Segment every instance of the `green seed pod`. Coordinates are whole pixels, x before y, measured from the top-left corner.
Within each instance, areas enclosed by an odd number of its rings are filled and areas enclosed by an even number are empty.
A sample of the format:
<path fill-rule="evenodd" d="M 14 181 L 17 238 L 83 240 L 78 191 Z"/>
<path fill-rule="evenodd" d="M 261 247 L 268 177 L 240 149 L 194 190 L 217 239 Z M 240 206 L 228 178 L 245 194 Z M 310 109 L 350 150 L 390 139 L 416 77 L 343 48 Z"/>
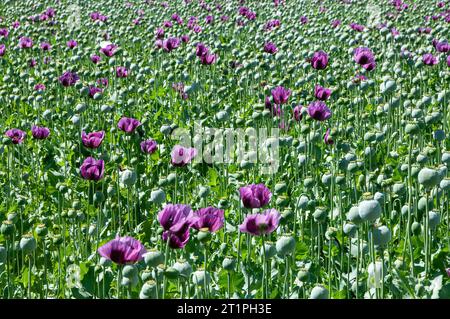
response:
<path fill-rule="evenodd" d="M 153 271 L 147 269 L 143 270 L 140 277 L 143 282 L 145 282 L 152 279 L 152 272 Z"/>
<path fill-rule="evenodd" d="M 76 210 L 80 210 L 82 207 L 81 202 L 77 200 L 75 200 L 72 204 L 72 208 Z"/>
<path fill-rule="evenodd" d="M 314 185 L 314 179 L 311 177 L 305 177 L 304 182 L 303 180 L 303 185 L 304 183 L 305 188 L 312 188 Z"/>
<path fill-rule="evenodd" d="M 265 242 L 264 246 L 264 250 L 261 246 L 261 255 L 264 251 L 266 259 L 270 259 L 276 255 L 277 254 L 277 250 L 275 246 L 272 242 Z"/>
<path fill-rule="evenodd" d="M 141 289 L 139 296 L 140 299 L 152 299 L 156 298 L 156 282 L 152 280 L 149 280 L 145 282 Z"/>
<path fill-rule="evenodd" d="M 436 170 L 428 168 L 424 167 L 426 168 L 421 169 L 418 175 L 418 182 L 426 188 L 431 188 L 438 184 L 440 182 L 440 178 L 439 174 Z"/>
<path fill-rule="evenodd" d="M 199 241 L 204 243 L 209 241 L 210 239 L 211 241 L 211 234 L 207 229 L 203 230 L 201 229 L 197 234 L 197 238 Z"/>
<path fill-rule="evenodd" d="M 204 198 L 206 198 L 210 193 L 210 187 L 208 186 L 200 186 L 199 189 L 199 197 Z"/>
<path fill-rule="evenodd" d="M 308 270 L 306 268 L 301 268 L 297 274 L 297 278 L 300 282 L 305 283 L 309 282 L 310 278 L 310 274 Z"/>
<path fill-rule="evenodd" d="M 418 134 L 420 131 L 419 125 L 417 123 L 413 122 L 406 124 L 405 130 L 406 134 L 413 135 Z"/>
<path fill-rule="evenodd" d="M 16 223 L 18 221 L 18 217 L 17 213 L 13 212 L 12 213 L 8 213 L 7 218 L 7 220 L 13 223 Z"/>
<path fill-rule="evenodd" d="M 121 285 L 127 287 L 131 287 L 131 288 L 135 287 L 138 283 L 139 282 L 139 278 L 137 275 L 133 277 L 122 277 Z"/>
<path fill-rule="evenodd" d="M 164 254 L 156 250 L 151 250 L 144 254 L 144 259 L 145 263 L 148 267 L 153 268 L 157 267 L 159 265 L 164 263 Z"/>
<path fill-rule="evenodd" d="M 121 173 L 120 179 L 121 183 L 128 187 L 130 187 L 136 183 L 137 179 L 137 177 L 136 172 L 127 169 L 122 172 Z"/>
<path fill-rule="evenodd" d="M 373 221 L 380 217 L 382 212 L 380 204 L 377 200 L 371 199 L 373 200 L 364 200 L 358 204 L 359 215 L 363 221 Z"/>
<path fill-rule="evenodd" d="M 432 210 L 434 206 L 432 198 L 429 198 L 428 203 L 428 205 L 427 206 L 427 201 L 425 197 L 421 197 L 418 202 L 418 211 L 421 212 L 425 212 L 427 207 L 428 206 L 428 210 Z"/>
<path fill-rule="evenodd" d="M 343 228 L 343 232 L 350 237 L 354 237 L 356 234 L 358 228 L 355 224 L 351 223 L 346 223 Z"/>
<path fill-rule="evenodd" d="M 325 207 L 317 207 L 314 212 L 313 215 L 315 221 L 320 222 L 318 221 L 323 221 L 325 220 L 327 216 L 327 212 Z"/>
<path fill-rule="evenodd" d="M 334 227 L 329 227 L 325 233 L 325 236 L 327 240 L 329 240 L 336 237 L 336 235 L 338 230 Z"/>
<path fill-rule="evenodd" d="M 435 228 L 439 225 L 440 221 L 440 215 L 438 211 L 433 210 L 429 212 L 429 226 L 431 230 L 435 230 Z"/>
<path fill-rule="evenodd" d="M 307 196 L 303 195 L 301 195 L 298 200 L 297 205 L 298 208 L 302 210 L 306 210 L 308 205 L 309 198 Z"/>
<path fill-rule="evenodd" d="M 417 236 L 419 236 L 421 232 L 421 224 L 417 222 L 413 222 L 411 226 L 412 233 Z"/>
<path fill-rule="evenodd" d="M 442 190 L 447 192 L 450 191 L 450 178 L 446 178 L 442 179 L 440 183 L 440 187 Z"/>
<path fill-rule="evenodd" d="M 224 258 L 222 262 L 222 266 L 225 270 L 229 272 L 234 271 L 236 265 L 236 261 L 235 258 L 231 257 L 232 256 L 228 256 Z"/>
<path fill-rule="evenodd" d="M 356 225 L 357 225 L 363 222 L 359 214 L 359 210 L 358 206 L 352 206 L 347 214 L 347 219 Z"/>
<path fill-rule="evenodd" d="M 192 268 L 190 264 L 185 260 L 183 259 L 179 259 L 173 266 L 173 268 L 177 270 L 179 273 L 180 277 L 187 279 L 189 278 L 192 272 Z"/>
<path fill-rule="evenodd" d="M 205 285 L 209 285 L 210 283 L 210 276 L 209 272 L 206 272 L 206 276 L 205 275 L 205 271 L 203 270 L 197 270 L 199 271 L 195 271 L 192 275 L 192 282 L 196 285 L 202 287 Z M 206 278 L 206 281 L 205 279 Z"/>
<path fill-rule="evenodd" d="M 48 231 L 48 230 L 45 224 L 39 224 L 35 229 L 36 234 L 40 237 L 43 237 L 47 235 Z"/>
<path fill-rule="evenodd" d="M 166 195 L 164 191 L 161 189 L 154 189 L 156 190 L 152 190 L 150 196 L 150 201 L 155 204 L 160 204 L 164 203 L 166 199 Z"/>
<path fill-rule="evenodd" d="M 3 221 L 1 226 L 0 227 L 0 233 L 5 236 L 11 236 L 14 232 L 14 225 L 11 221 L 7 220 L 5 221 Z"/>
<path fill-rule="evenodd" d="M 32 254 L 35 250 L 37 245 L 36 242 L 35 238 L 30 234 L 23 235 L 20 241 L 20 248 L 23 252 L 25 254 Z"/>
<path fill-rule="evenodd" d="M 137 276 L 138 276 L 138 270 L 136 266 L 134 265 L 127 265 L 123 267 L 122 272 L 122 276 L 126 278 L 131 278 Z"/>
<path fill-rule="evenodd" d="M 378 246 L 384 246 L 390 241 L 392 237 L 391 232 L 386 226 L 383 225 L 373 229 L 373 240 L 375 245 Z"/>
<path fill-rule="evenodd" d="M 406 187 L 404 183 L 395 183 L 392 187 L 392 189 L 393 193 L 399 195 L 403 195 L 406 191 Z"/>
<path fill-rule="evenodd" d="M 276 248 L 277 254 L 281 257 L 285 257 L 285 256 L 294 252 L 296 246 L 296 242 L 294 238 L 292 236 L 288 235 L 283 235 L 277 240 L 276 244 Z"/>
<path fill-rule="evenodd" d="M 178 270 L 172 267 L 168 267 L 164 272 L 164 276 L 168 278 L 169 279 L 173 280 L 178 278 L 180 274 Z"/>
<path fill-rule="evenodd" d="M 311 291 L 309 300 L 310 299 L 328 299 L 329 295 L 329 293 L 327 289 L 321 285 L 316 285 Z"/>
<path fill-rule="evenodd" d="M 112 185 L 110 185 L 109 187 L 108 185 L 107 191 L 107 195 L 108 197 L 112 197 L 115 196 L 116 192 L 116 187 Z"/>

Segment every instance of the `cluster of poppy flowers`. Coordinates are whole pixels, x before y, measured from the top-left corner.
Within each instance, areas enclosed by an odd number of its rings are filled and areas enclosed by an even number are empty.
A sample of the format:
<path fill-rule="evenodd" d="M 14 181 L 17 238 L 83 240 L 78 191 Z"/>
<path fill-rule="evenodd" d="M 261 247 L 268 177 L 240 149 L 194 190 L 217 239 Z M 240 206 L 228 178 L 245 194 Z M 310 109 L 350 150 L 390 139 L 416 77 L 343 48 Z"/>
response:
<path fill-rule="evenodd" d="M 189 240 L 190 236 L 190 229 L 193 228 L 199 231 L 215 233 L 220 230 L 224 225 L 224 211 L 214 207 L 208 207 L 193 211 L 189 205 L 179 204 L 167 204 L 158 214 L 158 220 L 163 230 L 162 239 L 171 249 L 180 249 L 185 247 Z M 146 252 L 145 248 L 140 241 L 128 236 L 124 237 L 117 237 L 99 248 L 98 252 L 101 256 L 118 264 L 133 264 L 143 259 Z M 261 213 L 251 214 L 247 215 L 242 223 L 239 227 L 239 231 L 255 236 L 263 236 L 271 233 L 277 229 L 282 215 L 275 209 L 268 209 Z M 240 197 L 244 207 L 250 209 L 261 208 L 269 203 L 272 195 L 269 189 L 263 184 L 253 184 L 240 188 Z"/>

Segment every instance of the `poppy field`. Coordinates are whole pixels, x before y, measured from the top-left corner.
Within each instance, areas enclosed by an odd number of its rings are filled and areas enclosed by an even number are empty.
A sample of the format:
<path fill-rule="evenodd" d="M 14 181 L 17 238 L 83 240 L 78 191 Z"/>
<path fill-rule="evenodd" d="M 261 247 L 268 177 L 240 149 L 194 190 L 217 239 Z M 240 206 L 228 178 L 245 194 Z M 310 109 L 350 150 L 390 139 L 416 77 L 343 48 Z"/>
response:
<path fill-rule="evenodd" d="M 450 298 L 450 212 L 450 43 L 450 2 L 434 0 L 413 1 L 301 0 L 179 0 L 17 1 L 5 0 L 0 3 L 0 221 L 0 299 L 433 299 Z"/>

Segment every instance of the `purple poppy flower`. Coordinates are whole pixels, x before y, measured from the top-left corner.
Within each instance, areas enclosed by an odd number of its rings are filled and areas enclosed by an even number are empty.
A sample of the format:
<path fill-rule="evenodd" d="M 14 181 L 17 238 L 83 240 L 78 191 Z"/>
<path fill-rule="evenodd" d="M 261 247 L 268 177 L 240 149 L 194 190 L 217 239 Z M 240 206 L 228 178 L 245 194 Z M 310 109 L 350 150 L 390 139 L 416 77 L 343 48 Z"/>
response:
<path fill-rule="evenodd" d="M 215 63 L 216 62 L 217 56 L 214 54 L 207 53 L 207 54 L 200 57 L 200 60 L 203 65 L 210 65 Z"/>
<path fill-rule="evenodd" d="M 163 23 L 163 27 L 167 28 L 171 28 L 173 26 L 172 22 L 168 21 L 164 21 Z"/>
<path fill-rule="evenodd" d="M 328 54 L 321 50 L 316 52 L 315 52 L 313 56 L 310 60 L 310 62 L 313 68 L 319 70 L 325 69 L 327 67 L 328 63 Z"/>
<path fill-rule="evenodd" d="M 325 88 L 319 85 L 316 85 L 315 88 L 315 97 L 319 100 L 323 101 L 327 100 L 330 96 L 331 94 L 331 90 L 327 88 Z"/>
<path fill-rule="evenodd" d="M 435 47 L 438 52 L 442 53 L 446 53 L 450 51 L 450 44 L 448 42 L 444 41 L 445 42 L 438 42 Z"/>
<path fill-rule="evenodd" d="M 20 26 L 20 22 L 19 21 L 15 21 L 12 23 L 12 27 L 15 29 L 16 29 Z"/>
<path fill-rule="evenodd" d="M 220 18 L 222 22 L 225 22 L 229 20 L 229 16 L 225 15 L 222 15 L 224 16 L 220 16 L 222 17 Z"/>
<path fill-rule="evenodd" d="M 50 132 L 49 128 L 46 127 L 32 126 L 31 133 L 32 131 L 32 136 L 36 139 L 43 140 L 41 139 L 45 139 L 49 136 Z"/>
<path fill-rule="evenodd" d="M 75 73 L 68 71 L 67 70 L 64 74 L 59 77 L 59 82 L 65 87 L 73 86 L 79 80 L 79 76 Z"/>
<path fill-rule="evenodd" d="M 186 245 L 189 239 L 190 235 L 189 230 L 192 224 L 196 222 L 196 219 L 193 215 L 191 207 L 187 205 L 179 204 L 169 204 L 164 207 L 164 209 L 158 213 L 158 220 L 163 228 L 164 230 L 161 238 L 165 241 L 169 241 L 169 247 L 174 248 L 172 249 L 182 248 Z"/>
<path fill-rule="evenodd" d="M 422 58 L 423 63 L 426 65 L 432 66 L 438 63 L 438 59 L 431 54 L 432 53 L 426 53 L 428 54 L 424 54 Z"/>
<path fill-rule="evenodd" d="M 45 12 L 45 14 L 49 16 L 51 18 L 53 18 L 55 16 L 56 12 L 54 8 L 50 7 L 48 7 Z"/>
<path fill-rule="evenodd" d="M 447 66 L 450 67 L 450 55 L 448 56 L 447 57 Z"/>
<path fill-rule="evenodd" d="M 23 49 L 26 48 L 31 48 L 33 46 L 33 42 L 30 38 L 26 37 L 21 37 L 19 40 L 19 47 Z"/>
<path fill-rule="evenodd" d="M 302 16 L 300 19 L 300 23 L 303 24 L 303 25 L 308 23 L 308 18 L 306 16 Z"/>
<path fill-rule="evenodd" d="M 365 47 L 359 47 L 355 49 L 354 50 L 354 55 L 353 57 L 355 62 L 361 65 L 365 65 L 373 62 L 374 60 L 374 56 L 372 52 L 369 48 Z"/>
<path fill-rule="evenodd" d="M 24 140 L 26 136 L 26 133 L 23 131 L 19 129 L 13 128 L 14 129 L 7 130 L 5 134 L 8 137 L 12 140 L 13 144 L 21 144 Z"/>
<path fill-rule="evenodd" d="M 196 33 L 200 33 L 202 30 L 201 26 L 197 25 L 196 24 L 193 28 L 193 31 Z"/>
<path fill-rule="evenodd" d="M 171 153 L 171 162 L 173 166 L 181 167 L 186 165 L 190 163 L 195 156 L 197 156 L 197 150 L 194 148 L 186 148 L 180 145 L 175 145 Z"/>
<path fill-rule="evenodd" d="M 40 48 L 44 51 L 49 51 L 51 50 L 51 46 L 50 43 L 46 42 L 42 42 L 44 43 L 41 43 Z"/>
<path fill-rule="evenodd" d="M 189 36 L 190 35 L 182 35 L 181 37 L 181 41 L 184 43 L 188 43 L 190 39 Z"/>
<path fill-rule="evenodd" d="M 163 46 L 163 41 L 161 39 L 157 39 L 159 40 L 156 40 L 154 44 L 157 49 L 161 49 Z"/>
<path fill-rule="evenodd" d="M 101 57 L 97 55 L 92 55 L 90 58 L 93 63 L 96 64 L 97 64 L 101 61 Z"/>
<path fill-rule="evenodd" d="M 214 20 L 213 16 L 209 15 L 207 17 L 206 15 L 205 22 L 207 24 L 211 24 Z"/>
<path fill-rule="evenodd" d="M 29 65 L 32 69 L 33 68 L 37 65 L 37 62 L 34 58 L 29 61 Z"/>
<path fill-rule="evenodd" d="M 46 87 L 44 84 L 40 83 L 39 83 L 35 85 L 34 88 L 35 91 L 45 91 Z"/>
<path fill-rule="evenodd" d="M 149 154 L 153 154 L 157 149 L 157 142 L 152 139 L 148 139 L 148 140 L 143 141 L 140 143 L 141 151 L 144 153 Z"/>
<path fill-rule="evenodd" d="M 1 28 L 0 31 L 0 36 L 6 38 L 7 38 L 9 34 L 9 30 L 5 28 Z"/>
<path fill-rule="evenodd" d="M 101 144 L 105 136 L 105 132 L 104 131 L 92 132 L 87 134 L 83 131 L 81 135 L 82 142 L 85 147 L 89 148 L 94 149 L 98 148 Z"/>
<path fill-rule="evenodd" d="M 278 49 L 275 44 L 271 42 L 268 42 L 264 44 L 264 51 L 267 53 L 274 54 L 279 51 L 278 50 Z"/>
<path fill-rule="evenodd" d="M 447 268 L 446 271 L 447 274 L 450 278 L 450 268 Z"/>
<path fill-rule="evenodd" d="M 278 105 L 287 103 L 288 100 L 291 94 L 291 91 L 281 86 L 276 87 L 276 88 L 271 90 L 272 97 L 275 104 L 279 104 Z"/>
<path fill-rule="evenodd" d="M 307 109 L 309 116 L 316 120 L 320 121 L 324 121 L 330 118 L 332 114 L 331 110 L 329 109 L 323 101 L 315 101 L 310 104 Z"/>
<path fill-rule="evenodd" d="M 199 57 L 205 56 L 209 51 L 209 49 L 202 43 L 198 43 L 196 47 L 196 56 Z"/>
<path fill-rule="evenodd" d="M 163 28 L 158 28 L 155 33 L 156 38 L 159 39 L 163 39 L 165 32 Z"/>
<path fill-rule="evenodd" d="M 97 160 L 92 157 L 89 157 L 85 159 L 80 168 L 80 172 L 82 177 L 87 180 L 90 180 L 97 181 L 103 178 L 104 170 L 104 161 L 102 160 Z"/>
<path fill-rule="evenodd" d="M 67 47 L 71 49 L 72 49 L 78 46 L 78 44 L 75 40 L 71 39 L 73 40 L 69 40 L 67 43 Z"/>
<path fill-rule="evenodd" d="M 171 37 L 163 41 L 162 46 L 162 47 L 166 52 L 170 52 L 179 47 L 180 43 L 180 39 L 175 37 Z"/>
<path fill-rule="evenodd" d="M 330 129 L 328 128 L 324 136 L 324 140 L 325 144 L 329 145 L 333 145 L 334 144 L 334 140 L 332 138 L 330 134 Z"/>
<path fill-rule="evenodd" d="M 118 66 L 116 69 L 116 76 L 119 78 L 126 78 L 128 75 L 128 71 L 125 67 L 121 66 Z"/>
<path fill-rule="evenodd" d="M 332 22 L 332 27 L 335 28 L 340 25 L 341 25 L 342 21 L 341 23 L 341 20 L 337 20 L 339 19 L 335 20 Z"/>
<path fill-rule="evenodd" d="M 224 224 L 224 211 L 214 207 L 205 207 L 207 208 L 202 208 L 194 212 L 194 218 L 196 218 L 196 222 L 192 224 L 192 227 L 198 230 L 206 229 L 210 232 L 215 232 L 222 228 Z"/>
<path fill-rule="evenodd" d="M 297 121 L 301 121 L 303 116 L 302 111 L 303 106 L 302 105 L 298 105 L 294 107 L 293 112 L 294 119 Z"/>
<path fill-rule="evenodd" d="M 278 226 L 281 218 L 281 214 L 277 210 L 273 209 L 269 209 L 260 214 L 251 214 L 246 216 L 242 224 L 238 227 L 241 232 L 249 233 L 250 235 L 259 236 L 272 233 Z"/>
<path fill-rule="evenodd" d="M 349 26 L 354 30 L 360 32 L 362 32 L 364 30 L 364 26 L 362 25 L 357 24 L 355 23 L 351 23 Z"/>
<path fill-rule="evenodd" d="M 146 252 L 145 248 L 140 241 L 128 236 L 122 237 L 117 236 L 116 238 L 110 241 L 98 249 L 98 253 L 103 257 L 119 265 L 134 264 L 138 262 L 144 258 L 143 256 Z"/>
<path fill-rule="evenodd" d="M 272 195 L 270 191 L 265 185 L 261 183 L 262 184 L 251 184 L 247 186 L 243 187 L 239 189 L 241 199 L 244 207 L 249 208 L 260 208 L 268 204 L 271 199 Z"/>
<path fill-rule="evenodd" d="M 6 46 L 4 44 L 0 44 L 0 57 L 4 56 L 4 55 L 6 52 Z"/>
<path fill-rule="evenodd" d="M 133 118 L 123 117 L 119 120 L 118 124 L 118 128 L 123 131 L 127 133 L 132 133 L 137 127 L 141 125 L 141 122 Z"/>
<path fill-rule="evenodd" d="M 101 78 L 97 80 L 96 83 L 101 86 L 106 87 L 107 87 L 109 83 L 107 78 Z"/>
<path fill-rule="evenodd" d="M 109 44 L 99 50 L 101 51 L 100 52 L 104 54 L 105 56 L 110 57 L 114 56 L 118 48 L 118 46 L 113 44 Z"/>

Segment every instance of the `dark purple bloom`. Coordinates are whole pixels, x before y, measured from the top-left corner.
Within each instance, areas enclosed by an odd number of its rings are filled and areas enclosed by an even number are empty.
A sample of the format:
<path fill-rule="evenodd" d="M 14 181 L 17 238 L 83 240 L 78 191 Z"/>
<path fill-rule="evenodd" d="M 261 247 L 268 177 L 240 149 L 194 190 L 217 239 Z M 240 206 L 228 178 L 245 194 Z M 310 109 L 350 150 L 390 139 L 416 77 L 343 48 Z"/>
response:
<path fill-rule="evenodd" d="M 264 184 L 251 184 L 245 187 L 241 187 L 239 191 L 240 193 L 240 197 L 245 208 L 260 208 L 268 204 L 272 196 L 272 194 L 268 188 Z"/>
<path fill-rule="evenodd" d="M 157 149 L 157 142 L 152 139 L 148 139 L 148 140 L 143 141 L 140 143 L 141 151 L 144 153 L 149 154 L 153 154 Z"/>
<path fill-rule="evenodd" d="M 438 62 L 437 58 L 432 55 L 431 53 L 426 53 L 428 54 L 424 54 L 422 58 L 423 63 L 426 65 L 432 66 L 438 63 Z"/>
<path fill-rule="evenodd" d="M 330 118 L 332 114 L 331 110 L 329 109 L 323 101 L 315 101 L 310 104 L 307 109 L 309 116 L 316 120 L 320 121 L 324 121 Z"/>
<path fill-rule="evenodd" d="M 104 55 L 108 57 L 112 57 L 114 55 L 118 48 L 119 47 L 113 44 L 109 44 L 104 47 L 100 49 L 100 52 L 104 54 Z"/>
<path fill-rule="evenodd" d="M 334 144 L 334 140 L 332 138 L 330 134 L 330 129 L 328 128 L 324 136 L 324 140 L 325 144 L 329 145 L 333 145 Z"/>
<path fill-rule="evenodd" d="M 175 37 L 171 37 L 163 41 L 162 46 L 162 47 L 166 52 L 170 52 L 175 49 L 180 45 L 180 39 Z"/>
<path fill-rule="evenodd" d="M 450 67 L 450 55 L 448 56 L 447 57 L 447 66 Z"/>
<path fill-rule="evenodd" d="M 4 56 L 4 55 L 6 51 L 6 46 L 4 44 L 0 44 L 0 57 Z"/>
<path fill-rule="evenodd" d="M 45 139 L 49 136 L 50 132 L 49 128 L 46 127 L 32 126 L 31 133 L 32 131 L 32 136 L 36 139 L 43 140 L 41 139 Z"/>
<path fill-rule="evenodd" d="M 161 238 L 165 241 L 169 240 L 169 247 L 174 248 L 172 249 L 182 248 L 186 245 L 190 237 L 189 230 L 192 224 L 196 222 L 196 218 L 194 218 L 192 210 L 190 206 L 181 204 L 167 204 L 158 214 L 158 220 L 164 231 Z"/>
<path fill-rule="evenodd" d="M 41 43 L 40 47 L 43 51 L 47 51 L 51 50 L 51 46 L 50 43 L 46 42 L 42 42 L 44 43 Z"/>
<path fill-rule="evenodd" d="M 4 28 L 1 28 L 0 31 L 0 36 L 6 38 L 8 37 L 9 33 L 8 29 Z"/>
<path fill-rule="evenodd" d="M 373 70 L 376 66 L 374 55 L 370 49 L 366 47 L 359 47 L 354 50 L 354 61 L 361 65 L 364 68 L 369 71 Z"/>
<path fill-rule="evenodd" d="M 444 41 L 445 42 L 438 42 L 435 47 L 438 52 L 442 53 L 446 53 L 450 51 L 450 44 L 448 42 Z"/>
<path fill-rule="evenodd" d="M 171 28 L 173 26 L 172 22 L 168 21 L 164 21 L 163 24 L 164 27 L 167 28 Z"/>
<path fill-rule="evenodd" d="M 301 121 L 303 116 L 302 111 L 303 106 L 302 105 L 298 105 L 294 107 L 293 112 L 294 119 L 297 121 Z"/>
<path fill-rule="evenodd" d="M 214 19 L 213 16 L 209 15 L 205 18 L 205 22 L 206 24 L 210 24 L 212 23 Z"/>
<path fill-rule="evenodd" d="M 331 94 L 331 90 L 327 88 L 325 88 L 319 85 L 316 85 L 315 88 L 315 97 L 319 100 L 323 101 L 327 100 L 330 96 Z"/>
<path fill-rule="evenodd" d="M 197 150 L 194 148 L 186 148 L 180 145 L 175 145 L 171 153 L 171 162 L 173 166 L 176 166 L 181 167 L 186 165 L 189 164 L 192 160 L 197 154 Z"/>
<path fill-rule="evenodd" d="M 207 54 L 200 57 L 200 60 L 202 64 L 206 65 L 210 65 L 215 63 L 217 58 L 218 57 L 214 54 L 207 53 Z"/>
<path fill-rule="evenodd" d="M 188 43 L 190 39 L 188 35 L 182 35 L 181 37 L 181 41 L 184 43 Z"/>
<path fill-rule="evenodd" d="M 33 46 L 33 42 L 30 38 L 26 37 L 21 37 L 19 40 L 19 44 L 20 48 L 31 48 Z"/>
<path fill-rule="evenodd" d="M 192 224 L 192 227 L 198 230 L 202 230 L 204 229 L 210 232 L 215 232 L 222 228 L 224 224 L 224 211 L 214 207 L 205 207 L 207 208 L 202 208 L 194 212 L 194 218 L 196 218 L 196 222 Z"/>
<path fill-rule="evenodd" d="M 119 120 L 118 124 L 118 128 L 123 131 L 127 133 L 132 133 L 137 127 L 141 125 L 141 124 L 137 119 L 125 117 L 123 117 Z"/>
<path fill-rule="evenodd" d="M 268 42 L 264 44 L 264 51 L 267 53 L 274 54 L 279 51 L 278 50 L 278 49 L 275 44 L 271 42 Z"/>
<path fill-rule="evenodd" d="M 75 40 L 71 39 L 73 40 L 69 40 L 67 43 L 67 47 L 71 49 L 72 49 L 78 46 L 78 44 Z"/>
<path fill-rule="evenodd" d="M 198 43 L 196 47 L 196 55 L 197 57 L 201 57 L 207 54 L 209 50 L 203 43 Z"/>
<path fill-rule="evenodd" d="M 119 78 L 126 78 L 128 75 L 128 71 L 125 67 L 121 66 L 118 66 L 116 69 L 116 76 Z"/>
<path fill-rule="evenodd" d="M 163 28 L 158 28 L 155 33 L 157 39 L 162 39 L 164 36 L 165 32 Z"/>
<path fill-rule="evenodd" d="M 64 87 L 73 86 L 79 79 L 78 75 L 75 73 L 68 71 L 67 70 L 64 74 L 59 77 L 59 81 Z"/>
<path fill-rule="evenodd" d="M 12 27 L 15 29 L 16 29 L 20 26 L 20 22 L 19 21 L 15 21 L 12 23 Z"/>
<path fill-rule="evenodd" d="M 92 157 L 89 157 L 85 159 L 80 168 L 80 172 L 82 177 L 87 180 L 90 180 L 97 181 L 103 178 L 104 170 L 104 161 L 102 160 L 97 160 Z"/>
<path fill-rule="evenodd" d="M 279 86 L 274 89 L 271 90 L 272 97 L 275 104 L 279 104 L 278 105 L 287 103 L 289 96 L 290 98 L 291 92 L 291 91 L 281 86 Z"/>
<path fill-rule="evenodd" d="M 35 91 L 44 91 L 46 88 L 44 84 L 40 83 L 39 83 L 35 85 L 34 88 Z"/>
<path fill-rule="evenodd" d="M 196 24 L 193 28 L 193 31 L 196 33 L 200 33 L 202 30 L 201 26 L 197 25 Z"/>
<path fill-rule="evenodd" d="M 101 86 L 106 87 L 107 87 L 109 83 L 107 78 L 101 78 L 97 80 L 96 83 Z"/>
<path fill-rule="evenodd" d="M 21 144 L 24 140 L 26 136 L 26 133 L 23 131 L 19 129 L 14 128 L 14 129 L 7 130 L 5 134 L 8 137 L 12 140 L 13 144 Z"/>
<path fill-rule="evenodd" d="M 300 19 L 300 23 L 303 24 L 307 24 L 308 22 L 308 18 L 306 16 L 302 16 Z"/>
<path fill-rule="evenodd" d="M 143 259 L 143 255 L 147 252 L 145 248 L 140 241 L 128 236 L 122 237 L 117 236 L 116 238 L 110 241 L 98 249 L 98 253 L 103 257 L 114 262 L 115 263 L 120 265 L 133 264 Z"/>
<path fill-rule="evenodd" d="M 84 146 L 88 148 L 95 149 L 99 147 L 104 139 L 105 133 L 104 131 L 92 132 L 87 134 L 83 131 L 81 135 L 82 142 Z"/>
<path fill-rule="evenodd" d="M 355 23 L 351 23 L 350 26 L 353 30 L 360 32 L 362 32 L 364 30 L 364 26 L 362 25 L 357 24 Z"/>
<path fill-rule="evenodd" d="M 239 227 L 239 230 L 242 232 L 249 233 L 250 235 L 259 236 L 271 233 L 278 227 L 281 218 L 281 214 L 277 210 L 273 209 L 269 209 L 260 214 L 251 214 L 246 216 L 243 222 Z"/>
<path fill-rule="evenodd" d="M 328 54 L 321 50 L 319 51 L 314 53 L 313 57 L 310 60 L 310 62 L 313 68 L 316 69 L 321 70 L 326 68 L 328 64 Z"/>
<path fill-rule="evenodd" d="M 97 64 L 101 61 L 101 57 L 97 55 L 92 55 L 90 58 L 93 63 L 96 64 Z"/>
<path fill-rule="evenodd" d="M 29 65 L 32 69 L 33 68 L 37 65 L 37 61 L 33 58 L 29 61 Z"/>
<path fill-rule="evenodd" d="M 339 19 L 335 20 L 332 22 L 332 27 L 335 28 L 340 25 L 341 25 L 342 21 L 341 23 L 341 20 L 337 20 Z"/>

